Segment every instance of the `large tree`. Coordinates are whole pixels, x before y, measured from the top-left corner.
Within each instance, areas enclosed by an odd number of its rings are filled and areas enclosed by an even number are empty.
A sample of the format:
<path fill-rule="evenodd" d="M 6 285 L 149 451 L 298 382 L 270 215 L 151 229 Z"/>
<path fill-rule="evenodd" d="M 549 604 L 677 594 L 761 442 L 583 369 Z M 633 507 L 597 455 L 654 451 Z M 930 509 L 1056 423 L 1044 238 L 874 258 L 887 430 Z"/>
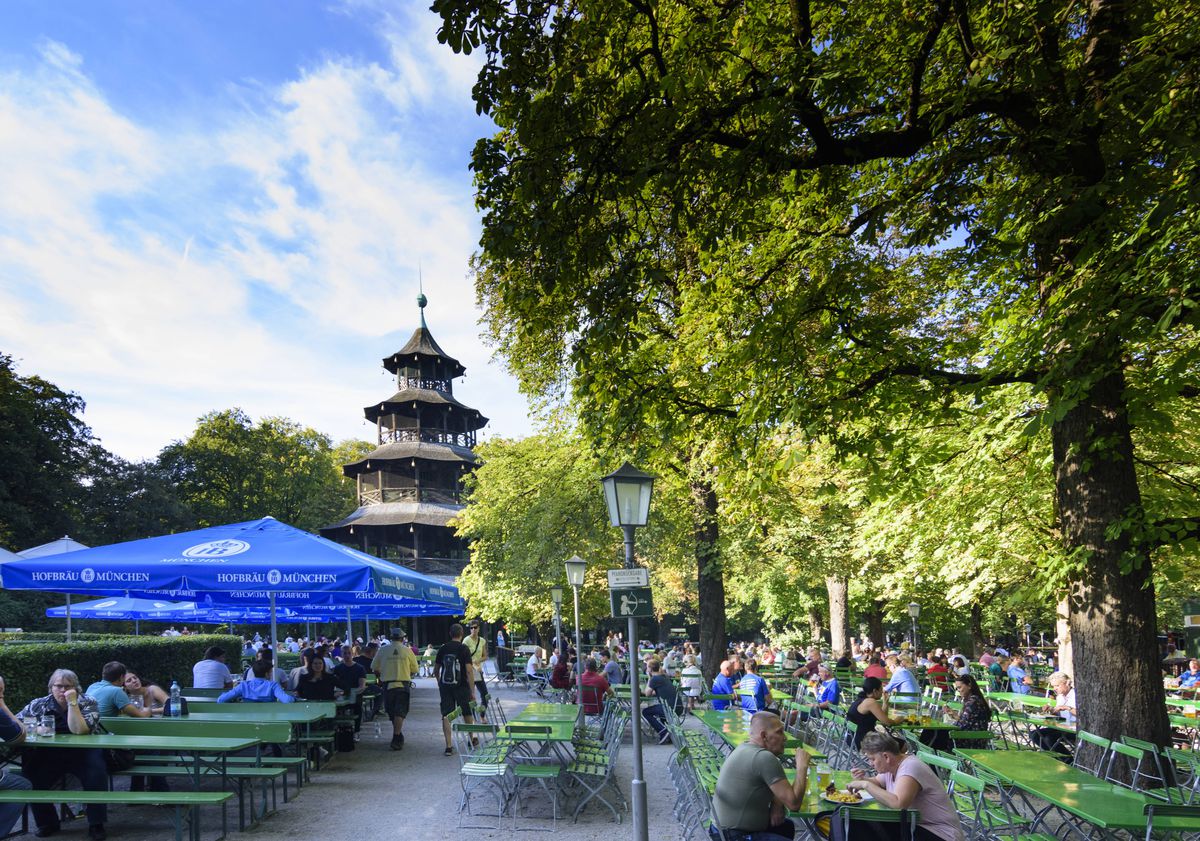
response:
<path fill-rule="evenodd" d="M 239 409 L 211 412 L 200 419 L 190 439 L 169 445 L 159 454 L 158 465 L 170 476 L 201 527 L 271 516 L 302 529 L 314 529 L 333 522 L 353 507 L 353 485 L 343 478 L 328 436 L 284 418 L 267 418 L 256 422 Z"/>
<path fill-rule="evenodd" d="M 484 215 L 483 255 L 496 308 L 520 338 L 587 377 L 636 357 L 663 309 L 680 314 L 678 363 L 628 390 L 651 404 L 683 398 L 695 409 L 733 418 L 748 433 L 788 420 L 861 451 L 888 445 L 857 422 L 938 410 L 954 391 L 985 400 L 996 386 L 1024 385 L 1030 419 L 1049 431 L 1055 504 L 1070 605 L 1082 728 L 1111 737 L 1123 733 L 1165 742 L 1169 734 L 1157 661 L 1152 561 L 1158 547 L 1194 533 L 1196 510 L 1147 511 L 1135 467 L 1134 428 L 1168 419 L 1174 401 L 1196 395 L 1195 279 L 1200 20 L 1161 0 L 1001 3 L 960 0 L 774 3 L 607 0 L 561 4 L 436 0 L 445 25 L 438 36 L 456 49 L 486 52 L 474 97 L 501 130 L 478 144 L 474 157 Z M 679 273 L 661 255 L 682 239 L 693 247 L 695 271 Z M 714 396 L 694 385 L 716 377 L 731 385 Z"/>

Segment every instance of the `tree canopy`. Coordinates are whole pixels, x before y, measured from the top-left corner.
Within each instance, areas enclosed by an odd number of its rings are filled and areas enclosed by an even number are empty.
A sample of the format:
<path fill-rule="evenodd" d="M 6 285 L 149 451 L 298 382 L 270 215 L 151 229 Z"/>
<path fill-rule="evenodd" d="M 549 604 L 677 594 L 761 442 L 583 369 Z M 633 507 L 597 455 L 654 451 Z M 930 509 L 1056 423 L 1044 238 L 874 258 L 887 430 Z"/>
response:
<path fill-rule="evenodd" d="M 508 4 L 499 0 L 438 0 L 443 40 L 456 50 L 485 52 L 474 96 L 500 132 L 478 142 L 473 159 L 484 217 L 479 288 L 494 333 L 508 357 L 549 359 L 538 371 L 518 370 L 532 389 L 566 385 L 586 406 L 608 406 L 608 424 L 674 407 L 732 423 L 740 446 L 752 447 L 782 423 L 869 460 L 889 454 L 913 424 L 996 422 L 1042 438 L 1057 551 L 1046 555 L 1069 590 L 1082 726 L 1105 735 L 1128 734 L 1166 740 L 1156 649 L 1152 561 L 1163 545 L 1195 540 L 1195 497 L 1159 507 L 1143 494 L 1135 429 L 1171 433 L 1197 392 L 1196 283 L 1199 21 L 1164 2 L 1037 2 L 1018 4 L 891 0 L 870 3 L 620 2 Z M 1146 698 L 1145 710 L 1124 710 L 1123 697 Z"/>

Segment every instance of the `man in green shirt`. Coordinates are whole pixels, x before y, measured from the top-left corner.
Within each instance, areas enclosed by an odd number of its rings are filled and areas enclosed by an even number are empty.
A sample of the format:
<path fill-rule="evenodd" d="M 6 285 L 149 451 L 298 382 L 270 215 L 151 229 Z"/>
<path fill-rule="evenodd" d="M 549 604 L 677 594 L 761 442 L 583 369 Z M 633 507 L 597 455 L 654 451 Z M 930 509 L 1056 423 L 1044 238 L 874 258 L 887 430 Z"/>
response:
<path fill-rule="evenodd" d="M 779 758 L 783 753 L 786 737 L 781 719 L 773 713 L 759 711 L 751 718 L 749 738 L 731 753 L 722 765 L 714 795 L 715 826 L 730 836 L 748 836 L 748 841 L 791 841 L 795 836 L 795 825 L 786 816 L 786 811 L 799 809 L 805 795 L 809 757 L 802 746 L 796 748 L 795 761 L 796 775 L 793 783 L 788 782 Z"/>

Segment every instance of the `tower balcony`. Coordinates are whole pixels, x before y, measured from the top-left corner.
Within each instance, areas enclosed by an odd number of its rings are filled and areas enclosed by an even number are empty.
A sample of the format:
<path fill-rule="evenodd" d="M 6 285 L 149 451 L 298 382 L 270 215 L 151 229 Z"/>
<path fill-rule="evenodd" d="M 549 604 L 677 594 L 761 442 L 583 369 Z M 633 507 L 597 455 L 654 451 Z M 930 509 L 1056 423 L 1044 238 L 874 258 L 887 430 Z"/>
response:
<path fill-rule="evenodd" d="M 407 487 L 403 488 L 386 488 L 380 489 L 364 488 L 359 495 L 359 505 L 366 505 L 395 502 L 430 503 L 448 505 L 462 505 L 461 494 L 457 491 L 441 489 Z"/>
<path fill-rule="evenodd" d="M 459 432 L 425 428 L 421 429 L 411 428 L 380 429 L 381 444 L 409 442 L 419 442 L 451 445 L 468 448 L 473 448 L 476 443 L 476 437 L 474 431 L 468 432 Z"/>

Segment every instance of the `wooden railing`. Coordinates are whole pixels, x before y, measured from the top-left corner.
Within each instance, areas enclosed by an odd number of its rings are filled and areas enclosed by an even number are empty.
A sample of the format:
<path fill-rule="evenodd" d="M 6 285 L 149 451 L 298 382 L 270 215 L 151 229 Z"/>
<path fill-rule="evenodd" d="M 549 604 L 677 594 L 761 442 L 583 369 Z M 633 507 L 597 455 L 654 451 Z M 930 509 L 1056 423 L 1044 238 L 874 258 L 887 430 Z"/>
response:
<path fill-rule="evenodd" d="M 420 442 L 445 444 L 469 448 L 475 447 L 476 439 L 474 432 L 469 433 L 427 429 L 416 429 L 399 428 L 382 431 L 382 443 Z"/>

